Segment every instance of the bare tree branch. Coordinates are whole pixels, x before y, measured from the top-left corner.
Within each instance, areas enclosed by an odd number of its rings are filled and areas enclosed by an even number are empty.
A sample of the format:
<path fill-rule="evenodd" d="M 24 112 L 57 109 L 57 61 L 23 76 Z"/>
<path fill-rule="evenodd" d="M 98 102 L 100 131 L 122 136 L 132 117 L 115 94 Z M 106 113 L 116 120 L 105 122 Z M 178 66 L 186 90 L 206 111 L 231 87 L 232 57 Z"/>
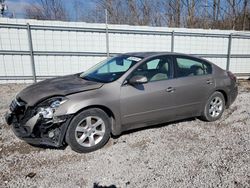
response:
<path fill-rule="evenodd" d="M 27 19 L 28 18 L 38 19 L 49 20 L 68 20 L 68 17 L 66 13 L 66 10 L 62 1 L 63 0 L 34 0 L 34 3 L 30 5 L 25 7 L 25 11 Z"/>

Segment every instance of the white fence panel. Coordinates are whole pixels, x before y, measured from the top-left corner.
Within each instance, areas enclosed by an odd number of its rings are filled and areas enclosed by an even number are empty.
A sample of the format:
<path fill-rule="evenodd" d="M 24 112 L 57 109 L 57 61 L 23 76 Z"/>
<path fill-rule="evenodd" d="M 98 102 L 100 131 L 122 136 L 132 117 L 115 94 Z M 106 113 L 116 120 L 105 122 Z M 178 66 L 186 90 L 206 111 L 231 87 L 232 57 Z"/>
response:
<path fill-rule="evenodd" d="M 1 30 L 0 37 L 0 46 L 1 50 L 13 50 L 17 51 L 24 50 L 28 50 L 28 44 L 27 31 L 24 29 L 11 29 L 1 28 L 1 25 L 0 27 L 0 32 Z"/>
<path fill-rule="evenodd" d="M 228 46 L 228 38 L 208 37 L 180 36 L 176 36 L 175 39 L 175 51 L 184 53 L 193 54 L 227 54 Z"/>
<path fill-rule="evenodd" d="M 0 80 L 6 80 L 11 79 L 17 82 L 17 80 L 32 79 L 33 74 L 31 66 L 33 62 L 35 64 L 35 75 L 41 78 L 75 73 L 85 71 L 89 68 L 105 58 L 108 53 L 112 55 L 119 53 L 145 51 L 171 51 L 190 54 L 198 55 L 207 59 L 224 69 L 228 66 L 231 71 L 235 73 L 245 73 L 250 74 L 250 33 L 230 31 L 176 28 L 117 25 L 108 25 L 107 31 L 105 24 L 75 23 L 73 22 L 48 21 L 43 21 L 19 19 L 12 19 L 0 18 Z M 30 51 L 27 22 L 30 24 L 33 52 Z M 231 50 L 229 50 L 229 35 L 232 34 Z M 34 62 L 30 56 L 31 53 L 34 57 Z M 231 55 L 227 55 L 229 51 Z"/>
<path fill-rule="evenodd" d="M 135 52 L 144 51 L 170 51 L 171 49 L 171 36 L 156 35 L 130 34 L 120 34 L 114 33 L 116 34 L 111 33 L 110 35 L 109 33 L 109 46 L 110 52 L 115 53 Z"/>
<path fill-rule="evenodd" d="M 96 63 L 101 61 L 105 59 L 107 57 L 97 57 L 91 56 L 87 57 L 81 56 L 83 57 L 75 56 L 38 56 L 36 57 L 35 58 L 35 62 L 36 70 L 37 75 L 44 76 L 49 76 L 64 75 L 76 73 L 85 71 L 96 64 Z"/>
<path fill-rule="evenodd" d="M 232 41 L 232 48 L 231 53 L 234 54 L 250 54 L 250 39 L 248 38 L 246 39 L 245 37 L 244 39 L 238 38 L 233 38 Z"/>
<path fill-rule="evenodd" d="M 231 61 L 230 67 L 230 71 L 237 73 L 250 73 L 250 59 L 248 58 L 232 58 Z"/>

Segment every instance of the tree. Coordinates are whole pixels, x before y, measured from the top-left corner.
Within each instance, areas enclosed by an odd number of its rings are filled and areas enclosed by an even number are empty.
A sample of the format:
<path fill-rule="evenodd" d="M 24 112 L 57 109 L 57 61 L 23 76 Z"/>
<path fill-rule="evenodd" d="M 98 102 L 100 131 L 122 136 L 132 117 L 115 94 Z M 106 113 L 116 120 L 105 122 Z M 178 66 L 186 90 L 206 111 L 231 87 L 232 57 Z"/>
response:
<path fill-rule="evenodd" d="M 223 29 L 250 30 L 250 0 L 166 0 L 95 0 L 91 1 L 92 6 L 86 8 L 87 4 L 85 0 L 72 0 L 71 2 L 74 12 L 68 12 L 73 9 L 66 9 L 66 0 L 33 0 L 33 4 L 26 7 L 26 17 L 30 18 L 50 20 L 67 20 L 82 21 L 96 23 L 105 23 L 105 8 L 108 13 L 108 23 L 113 24 L 145 25 L 152 26 L 184 27 L 193 28 L 206 28 Z"/>
<path fill-rule="evenodd" d="M 163 5 L 164 9 L 163 10 L 166 17 L 167 22 L 166 24 L 170 27 L 180 27 L 181 25 L 181 17 L 182 5 L 181 0 L 171 0 L 167 1 L 163 1 Z"/>
<path fill-rule="evenodd" d="M 62 1 L 63 0 L 35 0 L 34 3 L 26 7 L 25 8 L 26 18 L 38 19 L 47 20 L 68 20 L 68 17 L 66 13 L 66 10 Z"/>

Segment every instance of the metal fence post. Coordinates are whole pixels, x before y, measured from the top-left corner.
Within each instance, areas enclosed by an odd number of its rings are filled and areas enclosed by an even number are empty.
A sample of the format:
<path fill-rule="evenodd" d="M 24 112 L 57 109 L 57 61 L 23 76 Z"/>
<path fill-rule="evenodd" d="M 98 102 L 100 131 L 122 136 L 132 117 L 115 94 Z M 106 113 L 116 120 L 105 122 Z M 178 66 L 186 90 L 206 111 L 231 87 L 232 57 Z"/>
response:
<path fill-rule="evenodd" d="M 232 34 L 230 34 L 229 37 L 228 42 L 228 46 L 227 59 L 226 70 L 229 70 L 230 66 L 231 53 L 232 39 Z"/>
<path fill-rule="evenodd" d="M 174 52 L 174 31 L 173 29 L 171 36 L 171 52 Z"/>
<path fill-rule="evenodd" d="M 109 50 L 109 39 L 108 24 L 108 12 L 106 8 L 105 10 L 105 16 L 106 30 L 106 49 L 107 57 L 111 56 L 110 55 Z"/>
<path fill-rule="evenodd" d="M 29 45 L 30 57 L 31 62 L 32 74 L 34 83 L 38 82 L 37 81 L 36 77 L 35 62 L 34 58 L 33 47 L 32 38 L 31 31 L 29 23 L 27 23 L 27 27 L 28 41 Z"/>

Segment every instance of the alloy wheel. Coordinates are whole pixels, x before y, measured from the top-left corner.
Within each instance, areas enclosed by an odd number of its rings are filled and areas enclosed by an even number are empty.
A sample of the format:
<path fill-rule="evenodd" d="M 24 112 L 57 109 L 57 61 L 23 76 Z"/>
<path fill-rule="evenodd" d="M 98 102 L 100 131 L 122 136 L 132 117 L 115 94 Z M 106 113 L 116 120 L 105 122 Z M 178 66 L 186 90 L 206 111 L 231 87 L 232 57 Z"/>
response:
<path fill-rule="evenodd" d="M 75 137 L 78 143 L 82 146 L 87 147 L 91 147 L 97 144 L 102 140 L 105 133 L 105 126 L 104 122 L 100 117 L 94 116 L 88 116 L 78 123 L 75 130 Z"/>
<path fill-rule="evenodd" d="M 223 109 L 223 102 L 221 98 L 217 96 L 215 97 L 210 101 L 209 108 L 209 115 L 214 118 L 219 116 L 221 113 Z"/>

